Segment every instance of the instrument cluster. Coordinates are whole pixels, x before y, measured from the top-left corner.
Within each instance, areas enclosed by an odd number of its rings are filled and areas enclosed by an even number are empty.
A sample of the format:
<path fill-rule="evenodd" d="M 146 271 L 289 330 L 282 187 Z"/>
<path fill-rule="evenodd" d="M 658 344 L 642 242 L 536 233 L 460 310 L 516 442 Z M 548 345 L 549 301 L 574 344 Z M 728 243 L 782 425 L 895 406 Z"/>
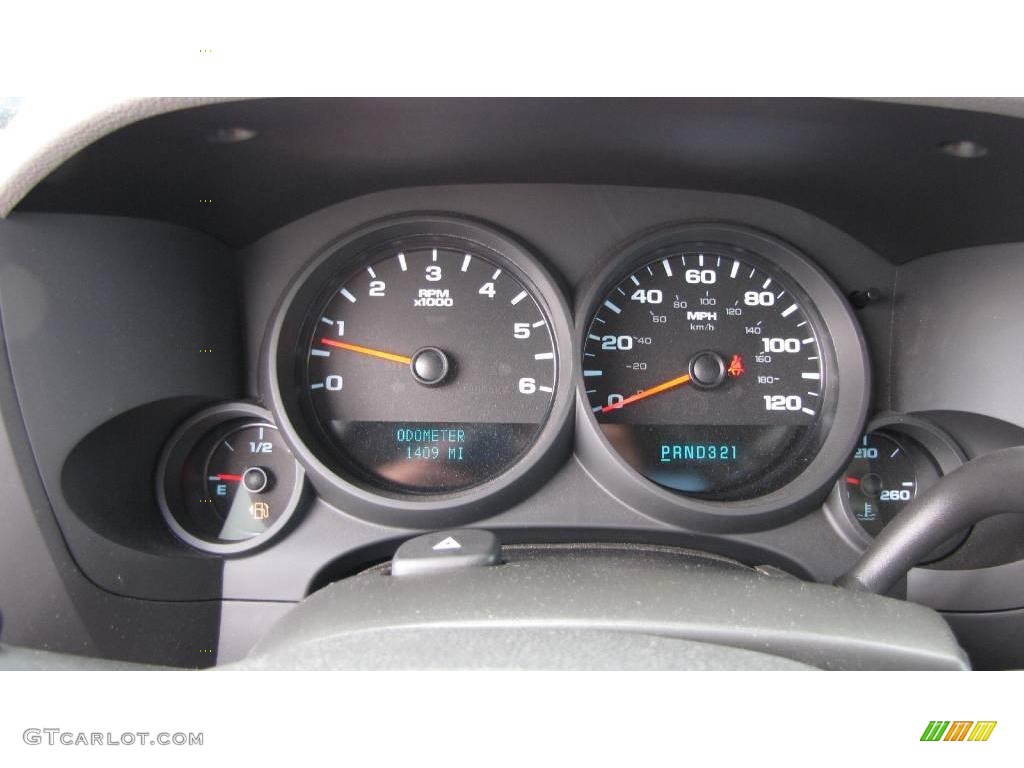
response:
<path fill-rule="evenodd" d="M 768 233 L 734 223 L 680 222 L 637 234 L 608 255 L 571 302 L 559 279 L 523 240 L 486 222 L 454 215 L 402 215 L 363 226 L 313 252 L 280 298 L 264 339 L 259 375 L 262 408 L 241 401 L 206 410 L 181 427 L 165 448 L 157 478 L 159 503 L 170 529 L 190 547 L 227 556 L 262 546 L 287 529 L 309 496 L 376 524 L 416 529 L 465 524 L 497 514 L 530 495 L 574 453 L 604 489 L 646 516 L 696 531 L 726 532 L 774 528 L 821 506 L 836 482 L 847 534 L 870 539 L 919 483 L 910 458 L 875 466 L 892 433 L 864 433 L 870 394 L 868 356 L 851 304 L 813 258 Z M 915 466 L 932 467 L 919 450 Z"/>

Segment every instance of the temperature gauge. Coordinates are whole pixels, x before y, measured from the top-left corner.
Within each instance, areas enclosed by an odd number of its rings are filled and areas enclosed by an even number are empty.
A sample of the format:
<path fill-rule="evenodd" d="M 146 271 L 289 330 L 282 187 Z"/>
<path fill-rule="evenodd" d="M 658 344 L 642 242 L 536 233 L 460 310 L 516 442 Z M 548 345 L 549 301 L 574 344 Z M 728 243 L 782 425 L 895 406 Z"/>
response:
<path fill-rule="evenodd" d="M 863 436 L 845 473 L 844 480 L 852 514 L 869 535 L 875 536 L 916 496 L 918 484 L 915 462 L 905 448 L 893 438 L 878 432 L 870 432 Z"/>
<path fill-rule="evenodd" d="M 190 545 L 210 552 L 229 553 L 244 551 L 261 543 L 283 527 L 297 506 L 302 491 L 303 473 L 264 410 L 244 404 L 237 404 L 204 411 L 182 426 L 170 442 L 161 463 L 158 496 L 167 522 L 176 535 Z"/>
<path fill-rule="evenodd" d="M 866 546 L 921 493 L 925 491 L 943 475 L 963 464 L 963 454 L 953 441 L 936 427 L 920 418 L 896 413 L 876 418 L 857 444 L 846 470 L 840 477 L 834 498 L 841 512 L 836 521 L 862 546 Z M 962 543 L 967 535 L 966 530 L 942 544 L 923 561 L 930 562 L 948 555 Z"/>

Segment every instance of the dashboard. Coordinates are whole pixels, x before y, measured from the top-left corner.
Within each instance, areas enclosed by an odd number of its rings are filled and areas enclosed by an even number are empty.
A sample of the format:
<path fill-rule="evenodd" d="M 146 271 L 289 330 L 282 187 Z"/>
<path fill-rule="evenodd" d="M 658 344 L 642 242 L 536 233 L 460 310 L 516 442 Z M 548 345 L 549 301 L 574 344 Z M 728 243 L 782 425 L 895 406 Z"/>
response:
<path fill-rule="evenodd" d="M 69 605 L 75 621 L 46 620 L 52 606 L 27 585 L 2 594 L 5 642 L 121 659 L 193 667 L 238 659 L 296 604 L 323 588 L 386 562 L 402 542 L 424 531 L 485 528 L 509 546 L 630 544 L 687 548 L 825 585 L 844 575 L 904 507 L 974 457 L 1024 443 L 1024 409 L 1012 383 L 1022 370 L 1024 235 L 1012 236 L 1005 201 L 970 221 L 970 210 L 932 219 L 945 203 L 928 189 L 912 214 L 897 159 L 900 141 L 927 144 L 914 184 L 949 171 L 962 192 L 983 188 L 965 160 L 940 150 L 957 126 L 994 144 L 989 166 L 1020 121 L 923 106 L 838 102 L 616 102 L 261 100 L 200 106 L 143 121 L 103 138 L 50 175 L 0 225 L 0 301 L 8 370 L 1 401 L 15 485 L 8 515 L 34 524 L 47 556 L 9 536 L 4 561 Z M 1018 667 L 1024 630 L 1024 515 L 1003 513 L 962 530 L 924 558 L 890 594 L 941 611 L 976 668 Z M 860 150 L 901 189 L 866 194 L 863 171 L 838 174 Z M 573 137 L 559 121 L 563 109 L 611 128 Z M 532 118 L 521 139 L 486 131 L 512 114 Z M 650 127 L 690 117 L 697 133 L 666 137 Z M 874 140 L 836 152 L 853 125 L 869 126 Z M 644 154 L 653 142 L 677 153 L 667 169 Z M 413 116 L 421 133 L 394 131 L 392 120 Z M 701 136 L 712 161 L 686 160 Z M 894 114 L 905 118 L 887 140 L 883 123 Z M 438 132 L 439 112 L 462 119 Z M 775 139 L 752 153 L 766 125 Z M 809 133 L 817 148 L 795 150 Z"/>

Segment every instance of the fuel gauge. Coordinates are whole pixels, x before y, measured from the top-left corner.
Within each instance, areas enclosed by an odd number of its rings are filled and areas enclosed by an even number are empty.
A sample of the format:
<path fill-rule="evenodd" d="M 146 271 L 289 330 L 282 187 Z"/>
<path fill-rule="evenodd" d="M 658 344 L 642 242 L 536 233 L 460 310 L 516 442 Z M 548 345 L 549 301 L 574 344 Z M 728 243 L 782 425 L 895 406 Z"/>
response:
<path fill-rule="evenodd" d="M 198 414 L 183 425 L 169 442 L 161 462 L 158 481 L 158 499 L 169 527 L 183 541 L 202 550 L 226 554 L 248 550 L 264 542 L 284 526 L 298 505 L 304 482 L 303 472 L 264 410 L 252 405 L 239 403 L 213 408 Z"/>
<path fill-rule="evenodd" d="M 238 540 L 260 535 L 273 525 L 287 508 L 292 490 L 295 461 L 279 436 L 276 428 L 270 423 L 241 423 L 217 441 L 204 470 L 206 494 L 216 513 L 217 538 L 225 540 Z"/>

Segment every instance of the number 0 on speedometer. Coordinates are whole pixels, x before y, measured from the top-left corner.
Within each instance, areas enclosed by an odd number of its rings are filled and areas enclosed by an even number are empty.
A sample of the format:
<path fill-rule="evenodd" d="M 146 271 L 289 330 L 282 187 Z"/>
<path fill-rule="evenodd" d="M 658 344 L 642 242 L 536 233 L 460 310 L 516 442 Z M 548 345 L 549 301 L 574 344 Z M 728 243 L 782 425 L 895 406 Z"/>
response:
<path fill-rule="evenodd" d="M 588 403 L 609 443 L 628 464 L 650 480 L 683 495 L 710 500 L 736 500 L 760 497 L 782 487 L 806 468 L 820 448 L 836 405 L 829 376 L 831 347 L 815 308 L 794 282 L 762 256 L 733 245 L 695 242 L 674 244 L 647 253 L 598 301 L 584 340 L 582 374 Z"/>

